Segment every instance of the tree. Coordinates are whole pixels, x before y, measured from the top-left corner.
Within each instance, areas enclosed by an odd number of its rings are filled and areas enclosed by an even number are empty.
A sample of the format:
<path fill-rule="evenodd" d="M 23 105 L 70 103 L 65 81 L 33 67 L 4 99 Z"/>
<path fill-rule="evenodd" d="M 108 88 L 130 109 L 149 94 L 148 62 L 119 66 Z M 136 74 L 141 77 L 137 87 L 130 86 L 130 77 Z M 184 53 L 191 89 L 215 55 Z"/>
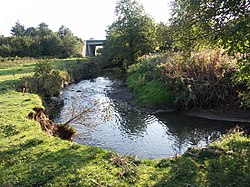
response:
<path fill-rule="evenodd" d="M 49 29 L 48 25 L 45 23 L 43 22 L 39 24 L 37 30 L 38 31 L 38 35 L 42 38 L 46 37 L 53 33 L 53 31 Z"/>
<path fill-rule="evenodd" d="M 108 27 L 107 34 L 106 42 L 103 49 L 103 56 L 117 63 L 121 63 L 121 64 L 125 62 L 129 64 L 133 63 L 141 56 L 147 54 L 151 52 L 155 49 L 156 45 L 156 39 L 155 24 L 152 18 L 147 15 L 144 10 L 142 5 L 133 0 L 118 0 L 115 10 L 116 21 L 115 21 Z"/>
<path fill-rule="evenodd" d="M 161 51 L 170 50 L 172 48 L 172 44 L 173 40 L 171 32 L 171 27 L 167 25 L 162 22 L 156 25 L 156 35 L 158 46 Z"/>
<path fill-rule="evenodd" d="M 29 37 L 33 37 L 38 34 L 37 33 L 37 32 L 35 28 L 34 27 L 30 27 L 26 29 L 24 35 Z"/>
<path fill-rule="evenodd" d="M 24 25 L 20 24 L 20 23 L 18 20 L 13 28 L 12 26 L 11 33 L 14 37 L 15 36 L 19 37 L 20 36 L 24 36 L 25 30 L 25 29 Z"/>
<path fill-rule="evenodd" d="M 24 57 L 31 56 L 31 54 L 30 47 L 32 42 L 30 38 L 28 37 L 22 36 L 24 37 L 13 37 L 11 41 L 12 51 L 12 55 L 15 56 Z"/>
<path fill-rule="evenodd" d="M 52 34 L 46 37 L 46 38 L 42 40 L 43 51 L 43 55 L 46 56 L 60 57 L 61 55 L 63 46 L 62 41 L 58 35 L 56 34 Z"/>
<path fill-rule="evenodd" d="M 59 37 L 63 39 L 65 37 L 68 35 L 73 36 L 73 34 L 70 29 L 66 27 L 63 25 L 59 28 L 59 29 L 58 33 Z"/>
<path fill-rule="evenodd" d="M 50 29 L 49 29 L 48 25 L 43 22 L 39 24 L 36 28 L 32 27 L 28 27 L 25 31 L 25 27 L 18 22 L 12 29 L 13 37 L 8 37 L 0 36 L 0 56 L 5 57 L 11 56 L 30 57 L 61 57 L 61 58 L 73 56 L 78 56 L 81 54 L 83 46 L 83 41 L 72 33 L 69 28 L 65 27 L 66 26 L 61 26 L 58 32 L 54 32 Z"/>
<path fill-rule="evenodd" d="M 213 44 L 219 45 L 227 49 L 230 54 L 233 54 L 239 52 L 245 56 L 249 51 L 250 35 L 249 31 L 250 27 L 250 2 L 246 0 L 199 0 L 195 1 L 191 0 L 177 0 L 172 3 L 173 8 L 171 22 L 171 27 L 175 28 L 175 32 L 176 43 L 180 44 L 184 50 L 188 50 L 192 49 L 201 43 L 208 41 Z"/>
<path fill-rule="evenodd" d="M 249 74 L 250 70 L 250 18 L 250 0 L 195 0 L 197 1 L 189 0 L 177 0 L 173 2 L 173 10 L 171 22 L 171 27 L 174 28 L 175 45 L 179 45 L 183 51 L 190 55 L 191 51 L 200 44 L 208 43 L 226 49 L 229 55 L 233 55 L 237 54 L 239 71 L 234 77 L 241 85 L 241 87 L 245 87 L 241 95 L 246 106 L 250 107 L 250 78 Z"/>
<path fill-rule="evenodd" d="M 62 40 L 62 56 L 60 56 L 64 58 L 72 56 L 77 56 L 81 55 L 83 47 L 83 41 L 79 38 L 73 35 L 69 35 L 69 33 L 67 36 L 66 34 Z"/>

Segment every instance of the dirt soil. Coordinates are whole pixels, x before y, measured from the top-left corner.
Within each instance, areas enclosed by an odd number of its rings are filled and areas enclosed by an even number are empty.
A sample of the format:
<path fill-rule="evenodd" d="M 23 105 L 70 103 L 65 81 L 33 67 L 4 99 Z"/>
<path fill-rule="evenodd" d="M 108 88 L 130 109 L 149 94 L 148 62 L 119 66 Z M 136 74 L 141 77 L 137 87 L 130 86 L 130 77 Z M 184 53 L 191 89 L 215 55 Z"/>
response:
<path fill-rule="evenodd" d="M 208 110 L 202 109 L 194 109 L 187 112 L 185 112 L 185 114 L 193 116 L 199 117 L 216 120 L 231 121 L 249 123 L 250 125 L 250 109 L 244 109 L 237 107 L 231 108 L 233 107 L 219 107 L 221 108 L 206 109 Z"/>

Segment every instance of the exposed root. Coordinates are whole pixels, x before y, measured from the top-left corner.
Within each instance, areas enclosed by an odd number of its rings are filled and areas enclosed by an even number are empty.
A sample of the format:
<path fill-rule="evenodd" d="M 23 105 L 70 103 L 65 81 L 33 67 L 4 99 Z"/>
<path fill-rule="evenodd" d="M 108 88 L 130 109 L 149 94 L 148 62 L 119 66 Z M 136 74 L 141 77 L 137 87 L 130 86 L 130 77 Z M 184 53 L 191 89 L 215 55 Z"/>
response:
<path fill-rule="evenodd" d="M 45 109 L 43 108 L 34 108 L 33 111 L 35 112 L 31 112 L 28 116 L 28 118 L 37 121 L 40 125 L 41 129 L 50 135 L 55 136 L 57 136 L 63 139 L 67 139 L 68 140 L 73 136 L 74 132 L 72 129 L 69 129 L 69 126 L 65 125 L 60 125 L 55 123 L 51 120 L 49 118 L 45 113 Z"/>

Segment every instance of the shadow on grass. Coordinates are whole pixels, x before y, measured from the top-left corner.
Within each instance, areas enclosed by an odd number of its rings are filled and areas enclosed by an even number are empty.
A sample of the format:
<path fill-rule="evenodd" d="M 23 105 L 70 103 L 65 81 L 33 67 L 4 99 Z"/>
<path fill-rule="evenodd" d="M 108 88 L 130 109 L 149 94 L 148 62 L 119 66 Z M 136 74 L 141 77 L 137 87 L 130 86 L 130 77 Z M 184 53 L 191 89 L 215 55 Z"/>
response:
<path fill-rule="evenodd" d="M 91 162 L 96 159 L 96 155 L 100 154 L 102 149 L 91 147 L 87 147 L 82 150 L 81 146 L 72 144 L 72 145 L 65 148 L 58 149 L 55 151 L 50 150 L 49 145 L 44 145 L 49 142 L 47 142 L 34 138 L 35 139 L 28 140 L 24 143 L 18 146 L 18 148 L 12 148 L 6 151 L 1 152 L 1 155 L 3 155 L 4 163 L 8 163 L 4 167 L 5 171 L 2 171 L 5 176 L 10 177 L 18 176 L 18 180 L 12 181 L 11 185 L 16 186 L 41 186 L 55 183 L 59 181 L 63 181 L 72 185 L 77 181 L 77 170 L 83 167 Z M 9 162 L 12 158 L 13 162 Z"/>
<path fill-rule="evenodd" d="M 157 183 L 155 186 L 172 186 L 170 187 L 179 186 L 232 186 L 245 187 L 249 186 L 250 182 L 250 141 L 245 141 L 247 142 L 241 141 L 231 140 L 228 144 L 230 147 L 230 154 L 222 154 L 218 156 L 198 156 L 200 157 L 192 156 L 184 156 L 177 158 L 171 167 L 170 172 L 159 181 Z"/>
<path fill-rule="evenodd" d="M 196 174 L 199 169 L 199 167 L 197 163 L 191 158 L 184 157 L 180 157 L 176 159 L 175 160 L 170 166 L 171 168 L 170 172 L 165 175 L 161 180 L 157 182 L 154 186 L 167 186 L 172 187 L 177 186 L 175 187 L 184 186 L 195 186 L 196 182 Z"/>
<path fill-rule="evenodd" d="M 27 66 L 23 68 L 24 67 L 20 67 L 13 69 L 0 69 L 0 76 L 5 76 L 12 75 L 14 77 L 16 75 L 20 74 L 24 74 L 34 72 L 34 64 L 30 65 L 27 65 Z"/>
<path fill-rule="evenodd" d="M 8 158 L 14 156 L 11 154 L 14 154 L 25 150 L 30 148 L 35 147 L 42 143 L 43 143 L 43 141 L 39 139 L 33 138 L 34 139 L 30 139 L 26 141 L 22 144 L 21 144 L 17 147 L 13 147 L 4 151 L 0 151 L 1 156 L 2 154 L 2 159 L 8 160 Z"/>
<path fill-rule="evenodd" d="M 11 80 L 7 80 L 0 82 L 0 94 L 4 94 L 6 90 L 7 91 L 9 89 L 15 90 L 16 85 L 21 81 L 18 79 L 13 79 Z"/>
<path fill-rule="evenodd" d="M 212 186 L 225 186 L 237 186 L 242 187 L 249 186 L 250 182 L 250 142 L 248 141 L 249 142 L 235 141 L 235 140 L 228 143 L 234 154 L 230 155 L 221 155 L 221 156 L 214 159 L 212 159 L 208 161 L 207 173 L 207 180 L 209 181 L 209 185 Z"/>

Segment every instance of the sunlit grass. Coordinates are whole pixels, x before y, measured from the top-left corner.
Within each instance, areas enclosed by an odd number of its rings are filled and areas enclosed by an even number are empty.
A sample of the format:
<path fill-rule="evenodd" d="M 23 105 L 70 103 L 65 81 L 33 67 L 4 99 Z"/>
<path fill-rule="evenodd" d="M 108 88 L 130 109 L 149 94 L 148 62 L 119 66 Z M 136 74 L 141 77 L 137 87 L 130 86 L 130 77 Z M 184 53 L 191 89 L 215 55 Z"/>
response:
<path fill-rule="evenodd" d="M 33 108 L 42 107 L 42 102 L 39 96 L 34 94 L 16 92 L 12 87 L 20 77 L 33 74 L 34 63 L 32 63 L 0 70 L 0 186 L 81 186 L 190 186 L 247 186 L 250 182 L 250 139 L 240 133 L 236 133 L 226 136 L 219 142 L 211 144 L 224 150 L 223 154 L 217 155 L 206 154 L 200 150 L 193 151 L 198 156 L 177 156 L 171 159 L 155 160 L 141 160 L 131 157 L 121 156 L 103 149 L 95 147 L 81 145 L 55 137 L 50 136 L 42 131 L 38 123 L 26 117 L 31 112 Z M 61 61 L 57 64 L 69 63 Z"/>

